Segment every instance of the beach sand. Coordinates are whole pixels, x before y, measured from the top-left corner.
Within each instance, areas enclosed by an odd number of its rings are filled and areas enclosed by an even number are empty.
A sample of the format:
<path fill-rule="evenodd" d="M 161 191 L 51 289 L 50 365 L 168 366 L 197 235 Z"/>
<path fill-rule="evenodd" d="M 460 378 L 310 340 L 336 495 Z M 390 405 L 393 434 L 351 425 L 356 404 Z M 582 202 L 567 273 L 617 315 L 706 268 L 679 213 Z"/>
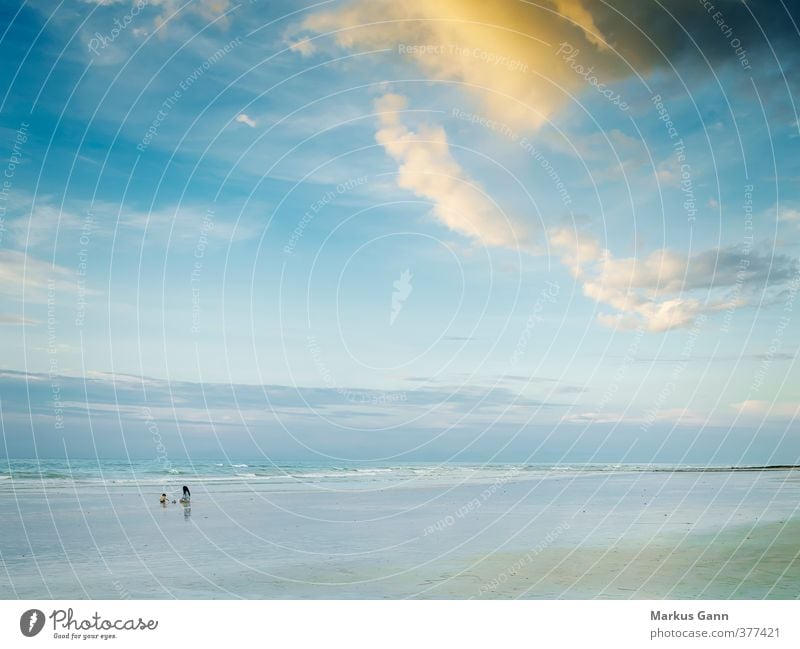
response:
<path fill-rule="evenodd" d="M 567 475 L 515 474 L 500 480 L 461 480 L 457 482 L 354 480 L 345 485 L 307 484 L 283 490 L 267 483 L 193 483 L 191 511 L 173 503 L 164 508 L 157 502 L 162 488 L 134 484 L 3 487 L 0 493 L 0 596 L 4 598 L 561 598 L 797 598 L 800 594 L 800 483 L 792 471 L 663 473 L 637 472 Z"/>
<path fill-rule="evenodd" d="M 643 546 L 622 541 L 607 549 L 549 547 L 536 552 L 494 554 L 479 562 L 467 573 L 451 579 L 442 588 L 431 591 L 442 597 L 455 597 L 478 584 L 475 598 L 620 599 L 636 598 L 645 599 L 796 599 L 800 594 L 800 521 L 794 520 L 789 523 L 745 525 L 716 534 L 684 535 L 666 535 Z"/>

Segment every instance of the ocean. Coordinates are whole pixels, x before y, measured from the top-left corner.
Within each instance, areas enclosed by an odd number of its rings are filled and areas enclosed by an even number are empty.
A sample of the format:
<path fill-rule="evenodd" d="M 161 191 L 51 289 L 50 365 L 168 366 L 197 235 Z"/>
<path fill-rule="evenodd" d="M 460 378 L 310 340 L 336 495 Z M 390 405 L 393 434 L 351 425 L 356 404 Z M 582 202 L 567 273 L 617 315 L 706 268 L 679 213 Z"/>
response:
<path fill-rule="evenodd" d="M 732 467 L 725 465 L 570 463 L 501 463 L 493 464 L 445 463 L 382 464 L 374 463 L 277 463 L 261 460 L 221 460 L 181 461 L 82 459 L 0 459 L 0 488 L 18 489 L 75 486 L 108 486 L 138 485 L 142 488 L 162 486 L 171 490 L 187 481 L 199 484 L 257 484 L 282 489 L 301 487 L 362 488 L 373 489 L 426 483 L 457 484 L 463 482 L 483 483 L 513 479 L 543 479 L 563 477 L 629 473 L 687 473 L 769 470 L 773 467 Z"/>

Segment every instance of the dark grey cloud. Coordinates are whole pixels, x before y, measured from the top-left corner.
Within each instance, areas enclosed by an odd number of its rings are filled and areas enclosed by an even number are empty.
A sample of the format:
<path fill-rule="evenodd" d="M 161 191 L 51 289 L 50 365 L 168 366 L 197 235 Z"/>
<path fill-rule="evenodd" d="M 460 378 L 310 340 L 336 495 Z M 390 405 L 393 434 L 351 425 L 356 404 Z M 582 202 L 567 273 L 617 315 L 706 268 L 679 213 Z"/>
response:
<path fill-rule="evenodd" d="M 593 0 L 584 4 L 592 13 L 595 23 L 606 39 L 638 69 L 674 64 L 678 68 L 685 60 L 707 62 L 714 66 L 727 63 L 743 66 L 736 52 L 737 46 L 746 50 L 750 66 L 775 62 L 771 48 L 783 63 L 791 63 L 791 69 L 796 71 L 798 34 L 796 25 L 800 20 L 800 7 L 795 0 L 787 2 L 783 0 L 747 2 L 736 0 L 609 0 Z M 686 71 L 692 73 L 692 68 L 687 66 Z"/>

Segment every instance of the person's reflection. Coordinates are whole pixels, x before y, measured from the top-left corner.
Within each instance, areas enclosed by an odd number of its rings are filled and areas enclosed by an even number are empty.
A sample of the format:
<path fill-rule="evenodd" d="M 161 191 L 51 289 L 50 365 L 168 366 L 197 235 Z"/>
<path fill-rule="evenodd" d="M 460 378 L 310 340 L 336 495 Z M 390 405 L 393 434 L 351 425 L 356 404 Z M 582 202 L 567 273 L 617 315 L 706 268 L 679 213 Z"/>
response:
<path fill-rule="evenodd" d="M 181 501 L 182 506 L 184 511 L 184 517 L 185 519 L 189 519 L 191 515 L 191 505 L 189 502 L 185 502 Z"/>

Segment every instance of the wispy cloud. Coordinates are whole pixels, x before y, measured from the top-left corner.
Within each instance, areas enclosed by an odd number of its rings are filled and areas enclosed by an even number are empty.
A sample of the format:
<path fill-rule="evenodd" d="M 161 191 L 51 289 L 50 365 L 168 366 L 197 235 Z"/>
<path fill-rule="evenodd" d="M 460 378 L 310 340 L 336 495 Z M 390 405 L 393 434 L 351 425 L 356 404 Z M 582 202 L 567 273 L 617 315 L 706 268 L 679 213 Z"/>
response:
<path fill-rule="evenodd" d="M 465 417 L 490 420 L 500 412 L 507 413 L 511 419 L 518 412 L 520 420 L 530 416 L 530 408 L 553 408 L 566 405 L 534 398 L 504 387 L 466 384 L 460 385 L 423 386 L 410 391 L 394 392 L 367 387 L 318 387 L 269 384 L 259 385 L 173 381 L 122 374 L 98 373 L 52 375 L 0 369 L 0 397 L 6 410 L 48 415 L 52 409 L 51 382 L 58 381 L 61 400 L 67 413 L 78 415 L 88 412 L 121 413 L 130 418 L 145 419 L 158 412 L 165 420 L 174 419 L 176 413 L 187 421 L 218 421 L 227 416 L 239 421 L 238 413 L 249 418 L 263 418 L 287 413 L 337 420 L 343 417 L 388 418 L 400 422 L 428 416 Z M 476 404 L 480 404 L 480 412 L 474 412 Z"/>
<path fill-rule="evenodd" d="M 785 207 L 777 209 L 778 217 L 779 221 L 795 223 L 800 224 L 800 209 L 792 207 Z"/>
<path fill-rule="evenodd" d="M 43 261 L 33 257 L 24 252 L 9 250 L 0 250 L 0 294 L 29 303 L 43 304 L 47 302 L 48 294 L 53 294 L 61 292 L 73 293 L 77 291 L 74 271 L 50 262 Z"/>
<path fill-rule="evenodd" d="M 153 25 L 157 28 L 161 27 L 168 21 L 178 20 L 188 14 L 193 14 L 210 21 L 218 18 L 227 12 L 232 6 L 231 0 L 197 0 L 187 3 L 182 0 L 148 0 L 144 5 L 145 13 L 156 14 L 152 17 Z M 116 5 L 127 5 L 136 6 L 140 5 L 140 0 L 82 0 L 88 4 L 93 4 L 106 7 Z M 228 19 L 217 20 L 217 24 L 224 27 L 228 25 Z M 143 7 L 139 6 L 140 12 Z"/>
<path fill-rule="evenodd" d="M 0 314 L 0 326 L 5 325 L 34 325 L 39 324 L 38 321 L 27 318 L 24 318 L 20 316 L 5 314 Z"/>
<path fill-rule="evenodd" d="M 211 218 L 214 227 L 209 227 L 209 212 L 207 206 L 187 204 L 164 206 L 148 211 L 103 201 L 71 201 L 62 206 L 51 197 L 39 197 L 35 202 L 28 196 L 17 202 L 10 209 L 6 224 L 9 242 L 16 248 L 27 251 L 80 243 L 81 236 L 88 235 L 87 241 L 108 240 L 113 236 L 129 236 L 166 246 L 189 244 L 195 245 L 201 231 L 210 240 L 228 242 L 243 241 L 256 236 L 259 230 L 251 215 L 236 217 L 236 212 L 223 206 L 214 208 Z M 59 236 L 57 242 L 54 235 L 57 231 Z"/>
<path fill-rule="evenodd" d="M 793 420 L 797 419 L 800 414 L 800 404 L 794 402 L 790 403 L 786 402 L 774 402 L 763 400 L 746 400 L 744 401 L 732 404 L 732 408 L 738 412 L 740 416 L 750 419 L 765 420 L 763 419 Z"/>
<path fill-rule="evenodd" d="M 302 38 L 288 44 L 291 51 L 298 52 L 304 56 L 311 56 L 316 50 L 314 43 L 309 38 Z"/>
<path fill-rule="evenodd" d="M 566 424 L 580 424 L 584 425 L 605 424 L 650 425 L 656 423 L 661 423 L 670 426 L 695 427 L 707 425 L 719 425 L 725 422 L 731 423 L 732 419 L 727 413 L 712 413 L 686 408 L 666 408 L 655 411 L 642 412 L 629 410 L 624 412 L 610 411 L 593 411 L 573 412 L 564 416 L 561 421 Z"/>

